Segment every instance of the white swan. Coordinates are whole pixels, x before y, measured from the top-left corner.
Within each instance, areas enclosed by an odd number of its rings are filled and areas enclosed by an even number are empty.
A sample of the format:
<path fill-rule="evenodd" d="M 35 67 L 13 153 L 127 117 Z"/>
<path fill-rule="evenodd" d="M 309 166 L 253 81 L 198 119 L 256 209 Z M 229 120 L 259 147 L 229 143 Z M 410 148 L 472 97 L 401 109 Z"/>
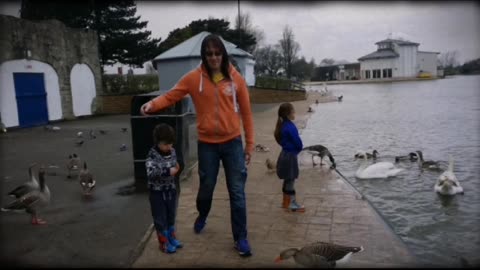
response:
<path fill-rule="evenodd" d="M 397 175 L 405 169 L 400 168 L 396 168 L 393 163 L 389 162 L 379 162 L 368 166 L 367 160 L 368 159 L 364 158 L 365 160 L 363 164 L 359 167 L 355 174 L 356 177 L 360 179 L 381 178 L 387 178 Z"/>
<path fill-rule="evenodd" d="M 434 191 L 442 195 L 454 195 L 458 193 L 463 194 L 463 189 L 460 185 L 460 184 L 453 171 L 454 162 L 452 156 L 450 156 L 448 169 L 441 174 L 437 180 L 437 181 L 434 187 Z"/>

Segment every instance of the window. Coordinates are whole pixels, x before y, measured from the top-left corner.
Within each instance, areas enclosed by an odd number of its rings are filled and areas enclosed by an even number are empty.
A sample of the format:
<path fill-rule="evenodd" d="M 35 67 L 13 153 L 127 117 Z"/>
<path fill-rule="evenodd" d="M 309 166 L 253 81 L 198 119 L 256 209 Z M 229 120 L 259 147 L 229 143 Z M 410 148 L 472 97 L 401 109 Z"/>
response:
<path fill-rule="evenodd" d="M 383 78 L 391 78 L 392 76 L 392 69 L 383 69 L 382 72 Z"/>
<path fill-rule="evenodd" d="M 366 70 L 365 73 L 365 78 L 368 79 L 370 78 L 370 70 Z"/>
<path fill-rule="evenodd" d="M 374 70 L 373 71 L 373 78 L 380 78 L 381 73 L 380 75 L 380 69 L 376 69 Z"/>

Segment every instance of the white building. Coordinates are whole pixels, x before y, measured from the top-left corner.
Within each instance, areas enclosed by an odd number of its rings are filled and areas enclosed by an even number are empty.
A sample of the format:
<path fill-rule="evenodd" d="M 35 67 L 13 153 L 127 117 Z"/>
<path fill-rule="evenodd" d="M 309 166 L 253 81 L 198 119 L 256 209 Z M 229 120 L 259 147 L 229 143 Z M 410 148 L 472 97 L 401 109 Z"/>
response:
<path fill-rule="evenodd" d="M 418 49 L 419 43 L 412 42 L 404 40 L 392 39 L 387 39 L 374 43 L 378 46 L 377 51 L 359 58 L 361 78 L 366 79 L 395 78 L 407 78 L 416 77 L 422 74 L 433 77 L 437 77 L 437 58 L 438 52 L 433 52 L 419 51 Z"/>

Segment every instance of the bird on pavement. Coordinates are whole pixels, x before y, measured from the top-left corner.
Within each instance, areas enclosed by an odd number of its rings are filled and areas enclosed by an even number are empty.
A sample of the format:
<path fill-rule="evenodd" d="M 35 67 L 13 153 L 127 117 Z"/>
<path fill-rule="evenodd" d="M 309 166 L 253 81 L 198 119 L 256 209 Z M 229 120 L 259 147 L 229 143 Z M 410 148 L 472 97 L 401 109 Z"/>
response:
<path fill-rule="evenodd" d="M 325 242 L 316 242 L 305 246 L 300 249 L 296 248 L 290 248 L 283 251 L 280 254 L 275 260 L 277 263 L 290 258 L 293 257 L 296 263 L 306 267 L 319 268 L 334 268 L 338 264 L 340 265 L 346 263 L 350 258 L 352 254 L 363 251 L 363 246 L 355 247 L 339 245 Z"/>

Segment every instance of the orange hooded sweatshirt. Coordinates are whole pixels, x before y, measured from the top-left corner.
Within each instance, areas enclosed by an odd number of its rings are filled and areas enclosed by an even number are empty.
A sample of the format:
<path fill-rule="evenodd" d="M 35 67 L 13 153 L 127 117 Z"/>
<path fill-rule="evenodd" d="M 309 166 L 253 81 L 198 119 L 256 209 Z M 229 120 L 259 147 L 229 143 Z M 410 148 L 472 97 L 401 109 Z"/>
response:
<path fill-rule="evenodd" d="M 249 93 L 244 79 L 232 65 L 229 66 L 229 73 L 232 80 L 225 79 L 215 84 L 210 78 L 202 63 L 200 66 L 189 72 L 180 79 L 175 86 L 166 93 L 152 100 L 153 111 L 161 110 L 174 104 L 183 98 L 187 94 L 191 95 L 197 114 L 197 127 L 199 140 L 208 143 L 223 143 L 241 135 L 240 122 L 242 119 L 246 142 L 245 151 L 251 155 L 254 145 L 253 120 L 250 103 Z"/>

